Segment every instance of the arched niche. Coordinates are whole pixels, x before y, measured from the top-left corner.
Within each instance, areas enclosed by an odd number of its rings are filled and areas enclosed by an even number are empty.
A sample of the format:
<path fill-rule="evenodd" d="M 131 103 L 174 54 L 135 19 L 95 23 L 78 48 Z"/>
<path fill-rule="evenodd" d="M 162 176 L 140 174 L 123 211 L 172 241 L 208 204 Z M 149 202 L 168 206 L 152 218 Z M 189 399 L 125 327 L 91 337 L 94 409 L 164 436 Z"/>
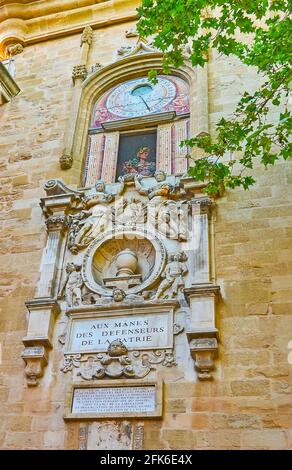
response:
<path fill-rule="evenodd" d="M 162 55 L 158 52 L 150 52 L 147 50 L 142 51 L 140 50 L 113 63 L 99 69 L 86 78 L 83 82 L 79 82 L 75 88 L 72 106 L 71 119 L 67 134 L 65 150 L 64 154 L 69 156 L 72 161 L 71 177 L 82 186 L 84 182 L 82 177 L 87 156 L 88 144 L 88 132 L 94 105 L 99 98 L 108 90 L 118 84 L 128 80 L 145 76 L 151 70 L 155 70 L 159 73 L 162 73 Z M 179 77 L 187 82 L 190 88 L 190 135 L 195 135 L 201 132 L 208 132 L 208 94 L 207 69 L 194 68 L 187 64 L 179 69 L 171 68 L 169 74 L 175 76 Z"/>

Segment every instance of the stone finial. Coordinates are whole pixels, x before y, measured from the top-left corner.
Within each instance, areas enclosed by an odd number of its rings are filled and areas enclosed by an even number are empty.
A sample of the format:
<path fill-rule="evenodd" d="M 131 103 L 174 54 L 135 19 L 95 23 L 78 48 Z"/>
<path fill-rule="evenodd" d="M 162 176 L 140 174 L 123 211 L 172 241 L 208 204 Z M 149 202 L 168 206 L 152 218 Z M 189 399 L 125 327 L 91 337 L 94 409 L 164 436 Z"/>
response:
<path fill-rule="evenodd" d="M 90 46 L 92 42 L 93 34 L 93 30 L 90 26 L 86 26 L 83 31 L 82 34 L 81 38 L 81 42 L 80 46 L 82 47 L 83 44 L 86 43 Z"/>

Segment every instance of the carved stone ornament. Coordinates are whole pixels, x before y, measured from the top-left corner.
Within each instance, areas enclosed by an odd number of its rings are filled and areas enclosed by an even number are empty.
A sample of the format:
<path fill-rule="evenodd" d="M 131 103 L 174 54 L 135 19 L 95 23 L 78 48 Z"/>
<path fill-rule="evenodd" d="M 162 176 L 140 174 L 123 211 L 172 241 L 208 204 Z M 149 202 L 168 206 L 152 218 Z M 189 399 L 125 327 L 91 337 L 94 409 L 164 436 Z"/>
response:
<path fill-rule="evenodd" d="M 177 335 L 183 332 L 184 330 L 184 326 L 180 325 L 181 324 L 174 323 L 173 328 L 173 334 L 176 335 Z"/>
<path fill-rule="evenodd" d="M 45 221 L 46 226 L 48 231 L 58 231 L 63 230 L 67 228 L 69 224 L 67 217 L 63 215 L 57 215 L 55 216 L 49 216 Z"/>
<path fill-rule="evenodd" d="M 127 226 L 142 225 L 147 222 L 147 205 L 140 200 L 132 197 L 129 201 L 124 198 L 122 198 L 112 207 L 112 221 L 114 225 L 122 225 Z"/>
<path fill-rule="evenodd" d="M 83 65 L 79 65 L 73 66 L 72 77 L 74 84 L 77 79 L 85 80 L 85 79 L 87 76 L 88 72 L 86 66 L 87 65 L 81 64 Z"/>
<path fill-rule="evenodd" d="M 29 347 L 26 347 L 22 353 L 22 357 L 26 364 L 25 371 L 28 386 L 30 387 L 38 385 L 39 379 L 43 376 L 43 372 L 44 368 L 47 364 L 48 360 L 47 359 L 47 354 L 44 346 L 33 346 Z"/>
<path fill-rule="evenodd" d="M 203 197 L 198 198 L 193 198 L 190 202 L 191 205 L 193 209 L 193 213 L 195 214 L 202 215 L 207 214 L 208 216 L 211 214 L 212 210 L 215 206 L 214 202 L 209 198 L 207 197 Z"/>
<path fill-rule="evenodd" d="M 67 263 L 66 267 L 66 271 L 67 275 L 65 282 L 61 291 L 61 296 L 65 295 L 65 299 L 69 307 L 80 305 L 82 301 L 82 297 L 81 290 L 83 286 L 83 280 L 81 274 L 81 266 L 71 262 L 72 263 Z"/>
<path fill-rule="evenodd" d="M 60 161 L 59 159 L 61 169 L 66 170 L 71 168 L 73 163 L 73 159 L 72 155 L 68 154 L 64 154 L 60 157 Z"/>
<path fill-rule="evenodd" d="M 141 228 L 115 227 L 115 230 L 109 230 L 96 236 L 90 245 L 83 259 L 82 274 L 86 287 L 91 291 L 105 298 L 112 296 L 112 289 L 115 287 L 125 290 L 127 295 L 137 294 L 141 293 L 147 289 L 151 289 L 163 271 L 166 258 L 166 250 L 162 240 L 152 233 L 148 234 Z M 135 254 L 139 260 L 139 265 L 135 273 L 132 268 L 126 272 L 120 265 L 121 253 L 123 250 L 129 250 Z M 131 256 L 131 264 L 134 258 Z"/>
<path fill-rule="evenodd" d="M 95 185 L 95 187 L 87 196 L 82 199 L 82 205 L 84 210 L 75 215 L 70 215 L 70 226 L 68 247 L 73 254 L 76 254 L 80 251 L 85 248 L 99 235 L 106 230 L 111 218 L 111 213 L 105 206 L 114 201 L 116 195 L 106 192 L 104 181 L 98 180 Z"/>
<path fill-rule="evenodd" d="M 72 368 L 79 368 L 77 375 L 85 380 L 100 379 L 107 377 L 115 379 L 120 378 L 127 378 L 131 379 L 144 378 L 149 374 L 151 370 L 156 370 L 154 365 L 161 365 L 167 367 L 172 367 L 177 365 L 172 351 L 163 350 L 147 352 L 142 352 L 136 351 L 130 352 L 120 339 L 110 342 L 107 353 L 89 354 L 65 354 L 64 361 L 61 371 L 65 373 L 74 369 Z"/>
<path fill-rule="evenodd" d="M 137 31 L 135 27 L 134 27 L 130 28 L 131 29 L 125 31 L 125 36 L 126 38 L 130 38 L 139 37 L 139 33 Z"/>
<path fill-rule="evenodd" d="M 91 45 L 93 37 L 93 30 L 90 26 L 86 26 L 83 31 L 82 33 L 81 40 L 81 47 L 84 43 L 88 43 L 86 44 Z"/>
<path fill-rule="evenodd" d="M 141 38 L 140 38 L 134 46 L 128 46 L 130 45 L 120 47 L 117 52 L 118 58 L 139 55 L 143 54 L 159 52 L 159 51 L 156 47 L 153 40 L 148 41 Z M 130 34 L 136 34 L 134 33 L 128 33 L 131 35 L 127 37 L 135 37 Z"/>
<path fill-rule="evenodd" d="M 165 269 L 161 276 L 163 279 L 155 295 L 155 299 L 163 298 L 164 299 L 177 297 L 179 293 L 184 289 L 185 283 L 183 278 L 187 274 L 188 270 L 186 263 L 187 259 L 187 255 L 183 251 L 171 255 L 169 261 L 166 265 Z"/>
<path fill-rule="evenodd" d="M 90 67 L 89 73 L 91 74 L 97 71 L 102 69 L 104 66 L 100 63 L 98 62 L 96 63 Z"/>
<path fill-rule="evenodd" d="M 24 48 L 22 44 L 20 43 L 14 43 L 7 46 L 7 54 L 11 57 L 16 55 L 22 53 Z"/>
<path fill-rule="evenodd" d="M 130 54 L 133 49 L 133 47 L 131 46 L 121 46 L 117 51 L 118 56 L 126 56 L 126 55 Z"/>
<path fill-rule="evenodd" d="M 190 348 L 191 354 L 195 362 L 195 367 L 197 371 L 199 380 L 211 380 L 212 378 L 211 372 L 215 369 L 215 358 L 217 354 L 218 348 L 217 338 L 209 338 L 205 337 L 203 338 L 193 338 L 190 342 Z"/>

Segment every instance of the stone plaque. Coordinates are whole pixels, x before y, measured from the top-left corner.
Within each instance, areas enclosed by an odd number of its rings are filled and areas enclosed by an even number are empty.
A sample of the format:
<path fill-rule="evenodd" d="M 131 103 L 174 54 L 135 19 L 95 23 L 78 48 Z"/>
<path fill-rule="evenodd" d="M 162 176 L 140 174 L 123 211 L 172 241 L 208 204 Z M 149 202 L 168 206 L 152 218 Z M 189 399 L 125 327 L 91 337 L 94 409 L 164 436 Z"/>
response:
<path fill-rule="evenodd" d="M 87 318 L 76 318 L 72 319 L 67 347 L 67 352 L 75 353 L 84 352 L 105 352 L 112 341 L 119 339 L 125 344 L 128 349 L 156 349 L 171 348 L 173 345 L 173 331 L 172 314 L 169 312 L 153 313 L 141 315 L 128 315 Z"/>
<path fill-rule="evenodd" d="M 128 417 L 151 416 L 161 416 L 162 391 L 162 385 L 155 383 L 146 383 L 118 385 L 112 385 L 108 383 L 97 386 L 74 386 L 71 391 L 65 418 L 81 419 L 79 418 L 113 417 L 128 416 Z"/>

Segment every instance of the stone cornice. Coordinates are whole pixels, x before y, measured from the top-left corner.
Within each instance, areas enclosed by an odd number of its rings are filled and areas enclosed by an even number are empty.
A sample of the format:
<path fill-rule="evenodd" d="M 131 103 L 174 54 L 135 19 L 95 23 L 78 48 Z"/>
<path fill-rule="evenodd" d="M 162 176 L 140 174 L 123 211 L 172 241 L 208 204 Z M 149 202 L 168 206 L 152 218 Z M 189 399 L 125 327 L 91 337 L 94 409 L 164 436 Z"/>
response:
<path fill-rule="evenodd" d="M 89 26 L 93 28 L 99 28 L 114 24 L 132 21 L 137 18 L 136 9 L 139 4 L 139 0 L 79 0 L 77 3 L 76 0 L 53 0 L 49 2 L 45 0 L 36 1 L 20 0 L 16 2 L 10 2 L 9 0 L 0 5 L 0 57 L 5 58 L 7 54 L 7 47 L 13 42 L 20 42 L 25 46 L 35 43 L 73 34 L 78 34 L 83 31 L 84 27 Z"/>

